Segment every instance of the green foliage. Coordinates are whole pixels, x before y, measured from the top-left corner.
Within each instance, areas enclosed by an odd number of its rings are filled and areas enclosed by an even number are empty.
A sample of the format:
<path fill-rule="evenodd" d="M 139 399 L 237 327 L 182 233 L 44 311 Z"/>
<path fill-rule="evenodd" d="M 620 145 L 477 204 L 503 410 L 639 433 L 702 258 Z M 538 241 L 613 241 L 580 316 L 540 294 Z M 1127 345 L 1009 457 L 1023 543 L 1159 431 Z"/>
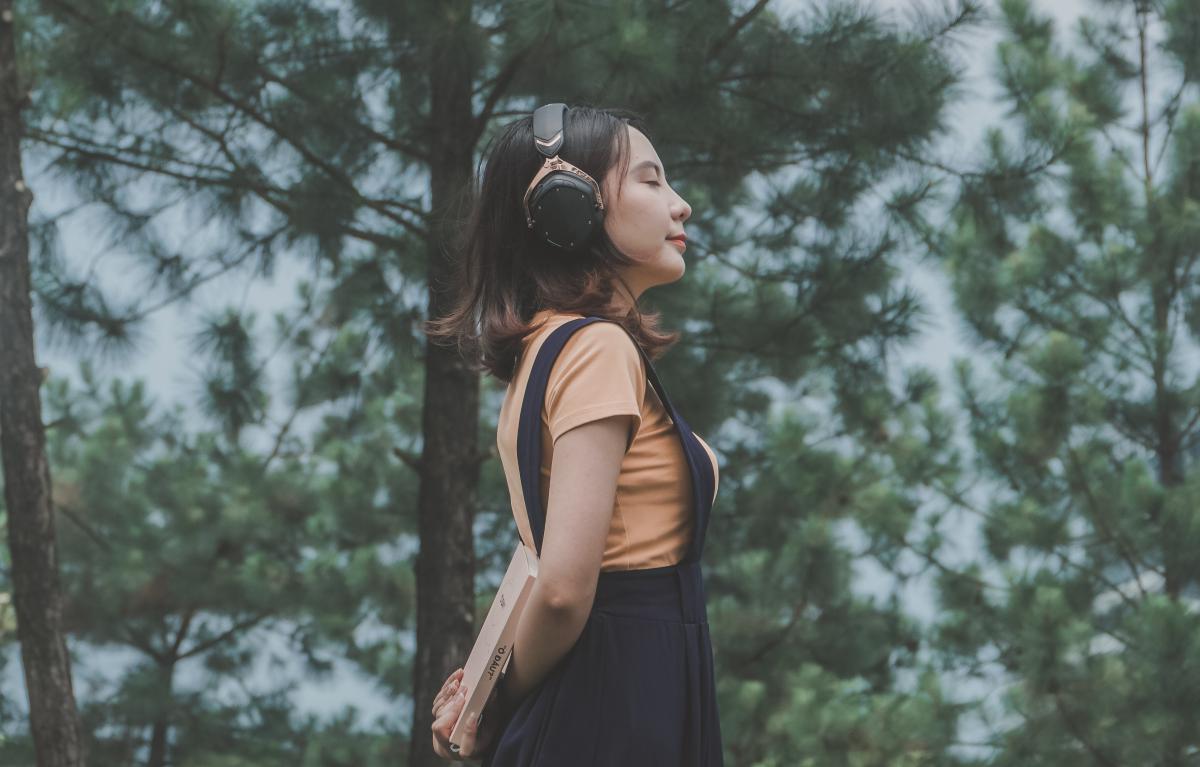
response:
<path fill-rule="evenodd" d="M 42 220 L 36 283 L 43 326 L 93 345 L 133 337 L 161 305 L 186 300 L 212 281 L 253 281 L 298 269 L 300 307 L 265 321 L 227 299 L 191 333 L 203 371 L 197 407 L 159 408 L 139 384 L 101 381 L 87 371 L 82 391 L 51 378 L 52 456 L 73 632 L 82 646 L 131 648 L 139 660 L 83 707 L 100 765 L 142 760 L 154 725 L 170 730 L 168 762 L 183 765 L 398 763 L 407 750 L 413 653 L 401 640 L 415 627 L 416 474 L 400 458 L 419 455 L 425 354 L 421 335 L 434 221 L 429 185 L 446 177 L 444 127 L 430 121 L 439 93 L 432 61 L 448 38 L 471 78 L 475 144 L 456 149 L 473 158 L 502 123 L 547 99 L 615 105 L 642 111 L 675 186 L 693 204 L 688 278 L 649 297 L 685 338 L 659 365 L 676 401 L 721 457 L 721 484 L 706 556 L 727 749 L 731 764 L 953 764 L 958 711 L 927 667 L 921 627 L 903 613 L 897 594 L 913 549 L 926 555 L 932 542 L 911 540 L 926 487 L 951 487 L 961 469 L 936 382 L 926 370 L 897 376 L 890 362 L 899 345 L 915 336 L 922 309 L 903 276 L 902 224 L 923 221 L 930 179 L 913 164 L 941 136 L 957 75 L 950 46 L 980 10 L 969 2 L 898 25 L 873 8 L 837 1 L 783 13 L 706 0 L 669 10 L 659 3 L 509 2 L 471 6 L 467 3 L 123 1 L 98 4 L 53 3 L 26 22 L 32 70 L 43 81 L 28 112 L 30 149 L 82 200 L 102 206 L 117 235 L 100 255 L 122 257 L 131 292 L 117 301 L 52 246 L 68 215 Z M 294 678 L 225 698 L 216 689 L 269 657 L 272 632 L 317 675 L 348 659 L 397 701 L 399 722 L 304 721 L 288 706 Z M 1038 201 L 1006 202 L 978 220 L 961 217 L 958 279 L 982 290 L 1012 249 L 1004 217 Z M 483 461 L 476 558 L 493 579 L 514 537 L 506 487 L 496 461 Z M 1028 178 L 989 178 L 973 191 L 971 210 L 984 211 L 996 190 L 1034 189 Z M 1056 394 L 1073 386 L 1068 350 L 1047 351 Z M 866 571 L 887 573 L 892 594 L 878 601 L 862 589 Z M 972 232 L 996 236 L 990 267 L 978 267 Z M 1046 78 L 1046 52 L 1019 62 L 1029 78 Z M 485 408 L 477 437 L 482 446 L 494 442 L 494 408 Z M 290 372 L 281 386 L 265 374 L 277 353 Z M 1075 123 L 1044 107 L 1047 135 Z M 182 236 L 178 221 L 202 223 L 203 236 Z M 1050 241 L 1029 257 L 1050 263 L 1057 255 Z M 1098 104 L 1104 80 L 1079 86 Z"/>
<path fill-rule="evenodd" d="M 1006 26 L 997 73 L 1013 121 L 990 135 L 984 162 L 962 178 L 949 230 L 934 245 L 953 276 L 956 302 L 974 332 L 978 355 L 957 368 L 959 390 L 976 456 L 973 487 L 938 488 L 951 505 L 977 515 L 983 547 L 939 577 L 941 612 L 937 643 L 947 667 L 980 671 L 1004 681 L 988 733 L 993 765 L 1183 765 L 1199 746 L 1192 725 L 1200 711 L 1194 648 L 1200 640 L 1196 617 L 1200 395 L 1196 280 L 1197 142 L 1194 56 L 1184 41 L 1194 40 L 1198 17 L 1195 3 L 1099 3 L 1070 44 L 1029 1 L 1006 0 L 1000 4 Z M 1009 129 L 1020 137 L 1025 159 L 1017 159 Z"/>

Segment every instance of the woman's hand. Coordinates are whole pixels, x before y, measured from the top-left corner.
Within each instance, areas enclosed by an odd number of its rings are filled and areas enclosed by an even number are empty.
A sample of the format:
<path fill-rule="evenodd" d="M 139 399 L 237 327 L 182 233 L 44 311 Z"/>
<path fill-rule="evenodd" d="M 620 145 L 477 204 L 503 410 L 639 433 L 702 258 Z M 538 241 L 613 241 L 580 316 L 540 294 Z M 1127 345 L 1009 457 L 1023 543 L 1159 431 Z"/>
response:
<path fill-rule="evenodd" d="M 479 717 L 485 721 L 466 722 L 461 749 L 456 753 L 450 750 L 449 737 L 465 705 L 469 691 L 461 684 L 463 669 L 459 668 L 452 672 L 435 698 L 432 711 L 434 719 L 432 727 L 434 751 L 440 758 L 457 761 L 470 759 L 476 752 L 487 748 L 496 734 L 496 715 L 488 710 L 496 699 L 500 686 L 494 687 L 484 707 L 484 713 L 493 715 Z"/>

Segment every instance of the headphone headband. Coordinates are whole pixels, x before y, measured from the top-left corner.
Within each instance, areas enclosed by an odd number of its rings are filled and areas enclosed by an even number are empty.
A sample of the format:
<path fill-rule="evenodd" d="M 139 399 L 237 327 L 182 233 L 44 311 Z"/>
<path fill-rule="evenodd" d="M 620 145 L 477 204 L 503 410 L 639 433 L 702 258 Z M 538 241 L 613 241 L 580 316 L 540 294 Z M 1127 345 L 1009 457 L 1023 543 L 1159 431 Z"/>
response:
<path fill-rule="evenodd" d="M 536 149 L 546 158 L 553 158 L 559 153 L 564 142 L 564 128 L 567 105 L 563 103 L 551 103 L 538 108 L 533 115 L 533 129 Z"/>

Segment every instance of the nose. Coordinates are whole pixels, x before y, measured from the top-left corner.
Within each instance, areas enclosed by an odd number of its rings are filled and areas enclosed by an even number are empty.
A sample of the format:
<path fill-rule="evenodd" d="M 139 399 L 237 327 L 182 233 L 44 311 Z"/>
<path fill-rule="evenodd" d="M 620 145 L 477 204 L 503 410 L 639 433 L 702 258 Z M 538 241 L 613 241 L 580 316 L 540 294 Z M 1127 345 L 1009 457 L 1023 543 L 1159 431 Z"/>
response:
<path fill-rule="evenodd" d="M 676 194 L 677 200 L 673 214 L 678 220 L 685 221 L 689 218 L 692 212 L 692 208 L 683 198 Z"/>

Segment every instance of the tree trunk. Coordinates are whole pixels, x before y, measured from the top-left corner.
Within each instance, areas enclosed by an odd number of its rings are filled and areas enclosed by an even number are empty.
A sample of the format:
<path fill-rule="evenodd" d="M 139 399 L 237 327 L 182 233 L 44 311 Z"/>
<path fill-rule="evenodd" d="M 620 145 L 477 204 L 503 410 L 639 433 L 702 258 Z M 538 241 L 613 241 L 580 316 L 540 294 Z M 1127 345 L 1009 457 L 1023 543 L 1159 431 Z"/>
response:
<path fill-rule="evenodd" d="M 165 716 L 161 715 L 155 720 L 152 728 L 149 757 L 147 763 L 147 767 L 162 767 L 166 762 L 166 742 L 168 726 Z"/>
<path fill-rule="evenodd" d="M 23 180 L 20 153 L 22 90 L 17 78 L 12 0 L 0 0 L 0 455 L 2 459 L 14 599 L 23 668 L 30 707 L 30 723 L 38 767 L 80 767 L 85 763 L 80 721 L 73 692 L 69 658 L 61 626 L 62 600 L 59 588 L 55 530 L 40 400 L 41 373 L 35 363 L 27 225 L 27 213 L 32 197 Z"/>
<path fill-rule="evenodd" d="M 473 529 L 479 472 L 477 437 L 480 381 L 453 348 L 427 342 L 423 410 L 423 446 L 418 502 L 420 550 L 417 559 L 417 595 L 416 649 L 413 670 L 414 717 L 409 759 L 410 767 L 439 767 L 444 763 L 431 751 L 431 701 L 447 675 L 465 662 L 474 639 L 474 564 Z M 441 6 L 448 23 L 435 45 L 431 70 L 431 153 L 432 230 L 428 259 L 428 304 L 430 316 L 440 316 L 450 310 L 452 274 L 447 252 L 457 231 L 458 204 L 471 179 L 474 134 L 471 98 L 473 73 L 463 38 L 471 23 L 471 2 L 461 0 Z"/>
<path fill-rule="evenodd" d="M 170 726 L 168 710 L 172 701 L 173 689 L 173 677 L 175 668 L 176 658 L 173 654 L 168 662 L 160 666 L 160 679 L 162 686 L 158 693 L 160 697 L 158 708 L 158 713 L 152 725 L 149 754 L 146 765 L 150 767 L 163 767 L 168 764 L 167 753 L 167 743 Z"/>

